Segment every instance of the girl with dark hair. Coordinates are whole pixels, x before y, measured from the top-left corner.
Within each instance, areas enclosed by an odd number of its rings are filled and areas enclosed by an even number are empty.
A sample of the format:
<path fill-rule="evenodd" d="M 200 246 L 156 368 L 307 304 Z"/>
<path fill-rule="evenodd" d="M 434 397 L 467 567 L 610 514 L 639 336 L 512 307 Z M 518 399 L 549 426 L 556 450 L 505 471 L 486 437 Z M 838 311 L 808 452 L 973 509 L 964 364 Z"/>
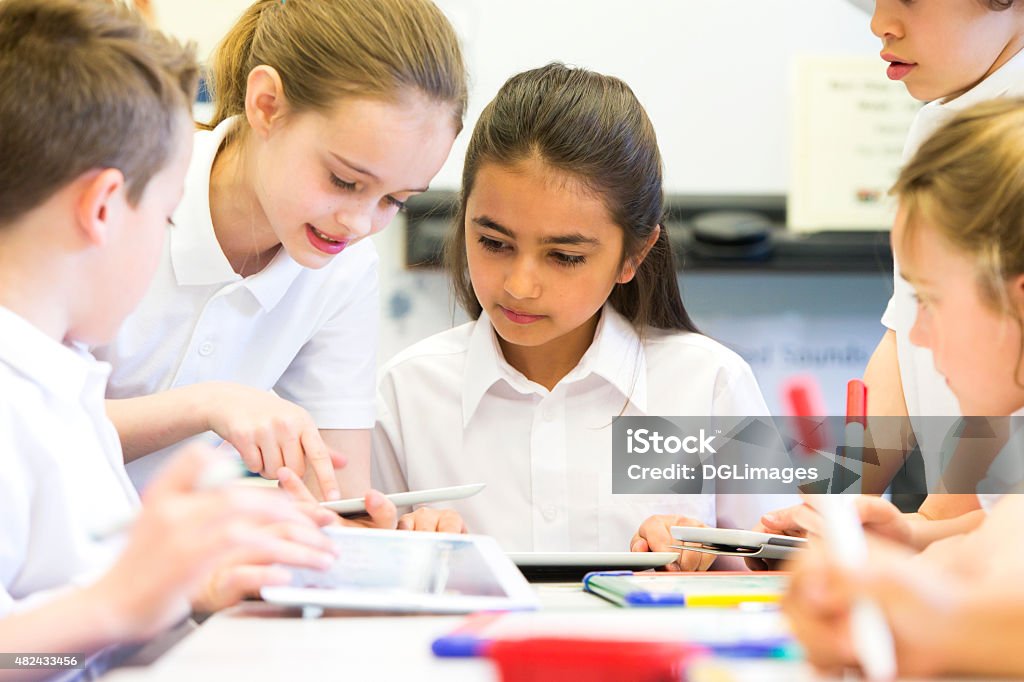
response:
<path fill-rule="evenodd" d="M 716 523 L 714 495 L 612 495 L 611 422 L 618 415 L 766 415 L 767 409 L 751 370 L 738 355 L 699 333 L 684 308 L 663 219 L 662 163 L 653 127 L 631 90 L 620 79 L 554 64 L 511 77 L 480 116 L 467 150 L 459 211 L 445 251 L 456 298 L 474 321 L 413 345 L 386 365 L 380 382 L 374 449 L 376 483 L 388 489 L 416 489 L 466 481 L 486 481 L 488 490 L 445 511 L 423 508 L 404 517 L 398 527 L 459 532 L 466 529 L 495 536 L 509 551 L 626 550 L 636 526 L 652 513 L 680 526 Z M 686 557 L 686 568 L 697 569 L 701 559 Z"/>

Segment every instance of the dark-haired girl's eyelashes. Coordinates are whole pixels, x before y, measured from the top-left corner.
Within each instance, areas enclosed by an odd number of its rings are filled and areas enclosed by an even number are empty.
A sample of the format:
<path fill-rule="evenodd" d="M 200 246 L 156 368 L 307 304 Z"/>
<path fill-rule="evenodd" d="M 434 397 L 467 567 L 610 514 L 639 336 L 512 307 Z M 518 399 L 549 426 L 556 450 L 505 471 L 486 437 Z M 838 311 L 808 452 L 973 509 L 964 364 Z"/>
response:
<path fill-rule="evenodd" d="M 558 264 L 564 267 L 572 268 L 584 264 L 586 261 L 586 256 L 580 255 L 569 254 L 558 252 L 553 252 L 552 255 Z"/>
<path fill-rule="evenodd" d="M 572 268 L 586 263 L 586 256 L 581 255 L 569 254 L 555 251 L 550 254 L 558 266 Z M 486 250 L 493 253 L 502 253 L 508 251 L 509 247 L 504 243 L 498 240 L 483 235 L 479 235 L 477 239 L 480 245 Z"/>
<path fill-rule="evenodd" d="M 356 183 L 344 181 L 333 173 L 331 173 L 330 177 L 332 184 L 341 189 L 348 191 L 354 191 L 357 187 Z M 387 203 L 400 211 L 406 209 L 406 203 L 389 195 L 385 197 Z"/>

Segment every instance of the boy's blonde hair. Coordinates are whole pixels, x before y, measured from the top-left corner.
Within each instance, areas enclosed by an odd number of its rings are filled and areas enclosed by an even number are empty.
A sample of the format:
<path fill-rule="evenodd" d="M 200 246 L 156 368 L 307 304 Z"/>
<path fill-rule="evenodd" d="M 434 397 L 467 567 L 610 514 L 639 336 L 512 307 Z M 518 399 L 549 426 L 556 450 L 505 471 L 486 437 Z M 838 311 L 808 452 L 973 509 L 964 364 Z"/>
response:
<path fill-rule="evenodd" d="M 98 0 L 3 0 L 0 4 L 0 226 L 8 224 L 40 204 L 83 173 L 95 168 L 118 168 L 125 175 L 129 202 L 136 204 L 150 179 L 166 165 L 179 138 L 183 114 L 187 114 L 196 88 L 198 71 L 192 51 L 152 29 L 122 4 Z"/>
<path fill-rule="evenodd" d="M 1005 284 L 1008 279 L 1024 273 L 1024 99 L 1003 98 L 982 103 L 964 110 L 933 134 L 922 146 L 902 171 L 891 192 L 898 197 L 906 215 L 904 239 L 911 237 L 919 219 L 923 219 L 958 249 L 976 259 L 979 286 L 983 299 L 997 310 L 1020 318 L 1008 301 Z"/>
<path fill-rule="evenodd" d="M 414 88 L 436 102 L 451 104 L 456 131 L 461 130 L 467 102 L 466 72 L 457 36 L 444 14 L 429 0 L 259 0 L 250 6 L 218 47 L 212 65 L 211 86 L 216 110 L 207 128 L 211 128 L 230 117 L 244 113 L 248 75 L 256 66 L 271 65 L 280 75 L 287 100 L 296 112 L 310 110 L 325 112 L 342 96 L 363 96 L 396 99 L 404 89 Z"/>

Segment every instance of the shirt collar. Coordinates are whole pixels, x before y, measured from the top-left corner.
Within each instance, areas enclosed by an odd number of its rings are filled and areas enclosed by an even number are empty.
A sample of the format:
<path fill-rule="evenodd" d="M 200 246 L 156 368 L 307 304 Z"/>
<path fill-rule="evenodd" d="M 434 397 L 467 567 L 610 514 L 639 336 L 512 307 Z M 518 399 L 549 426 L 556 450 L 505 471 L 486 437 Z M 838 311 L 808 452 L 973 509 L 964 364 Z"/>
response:
<path fill-rule="evenodd" d="M 532 392 L 528 386 L 521 386 L 516 375 L 529 383 L 522 375 L 508 365 L 502 354 L 492 325 L 485 311 L 481 313 L 472 330 L 469 341 L 464 372 L 462 397 L 463 427 L 467 426 L 483 397 L 494 384 L 504 379 L 523 393 Z"/>
<path fill-rule="evenodd" d="M 9 365 L 14 371 L 63 400 L 80 403 L 84 400 L 102 399 L 110 370 L 109 363 L 98 362 L 83 348 L 61 344 L 15 313 L 0 305 L 0 362 Z"/>
<path fill-rule="evenodd" d="M 643 346 L 633 326 L 607 303 L 603 309 L 595 334 L 594 340 L 576 367 L 560 381 L 560 385 L 582 380 L 592 375 L 600 376 L 614 387 L 640 410 L 645 412 L 647 407 L 647 368 Z M 503 381 L 522 394 L 542 393 L 544 388 L 529 380 L 505 360 L 488 316 L 482 312 L 471 333 L 467 351 L 462 394 L 463 428 L 468 425 L 484 397 L 496 382 Z"/>
<path fill-rule="evenodd" d="M 592 373 L 601 377 L 612 385 L 641 412 L 647 412 L 647 367 L 644 347 L 633 325 L 608 303 L 603 308 L 594 341 L 577 366 L 564 380 L 580 380 Z"/>
<path fill-rule="evenodd" d="M 264 310 L 272 309 L 280 300 L 303 268 L 281 248 L 268 266 L 255 275 L 243 279 L 235 272 L 217 240 L 211 218 L 209 186 L 213 163 L 228 133 L 241 118 L 236 116 L 223 121 L 211 131 L 198 131 L 195 135 L 193 157 L 186 177 L 184 198 L 174 216 L 175 227 L 169 233 L 171 261 L 176 282 L 181 286 L 203 286 L 239 282 L 252 293 Z"/>
<path fill-rule="evenodd" d="M 282 247 L 267 266 L 259 272 L 244 279 L 243 284 L 257 300 L 265 312 L 273 309 L 282 298 L 303 269 Z"/>

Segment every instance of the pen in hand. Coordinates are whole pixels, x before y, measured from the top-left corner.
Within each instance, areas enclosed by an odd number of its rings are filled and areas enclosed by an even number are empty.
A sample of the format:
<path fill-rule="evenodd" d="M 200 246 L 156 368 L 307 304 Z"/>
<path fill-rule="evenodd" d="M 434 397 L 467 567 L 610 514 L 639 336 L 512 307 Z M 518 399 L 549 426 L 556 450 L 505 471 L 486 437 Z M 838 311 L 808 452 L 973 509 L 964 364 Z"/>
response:
<path fill-rule="evenodd" d="M 883 612 L 877 603 L 861 596 L 852 603 L 850 618 L 850 630 L 855 653 L 867 679 L 872 680 L 892 680 L 896 675 L 896 661 L 893 637 Z M 863 568 L 867 560 L 867 545 L 862 525 L 853 503 L 855 498 L 848 496 L 825 494 L 816 497 L 815 506 L 823 518 L 825 529 L 825 540 L 832 556 L 845 569 L 855 571 Z"/>

